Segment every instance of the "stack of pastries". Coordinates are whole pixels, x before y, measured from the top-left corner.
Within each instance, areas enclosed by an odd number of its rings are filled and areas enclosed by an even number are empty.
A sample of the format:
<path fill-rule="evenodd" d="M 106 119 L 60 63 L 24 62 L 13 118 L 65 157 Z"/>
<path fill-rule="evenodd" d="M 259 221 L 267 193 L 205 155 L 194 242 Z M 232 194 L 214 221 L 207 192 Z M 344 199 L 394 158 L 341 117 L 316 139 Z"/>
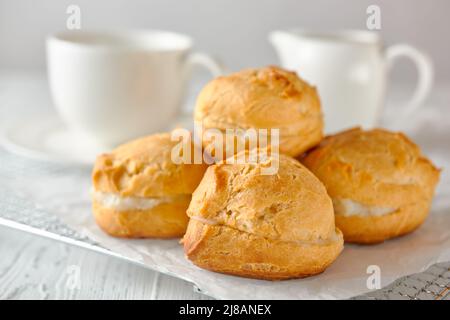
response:
<path fill-rule="evenodd" d="M 97 158 L 93 173 L 93 212 L 99 226 L 111 235 L 120 237 L 151 238 L 181 237 L 186 257 L 199 267 L 213 271 L 246 277 L 271 280 L 306 277 L 323 272 L 341 253 L 344 241 L 362 244 L 376 243 L 411 232 L 420 226 L 428 214 L 440 172 L 404 134 L 375 129 L 367 131 L 356 128 L 323 138 L 324 123 L 317 90 L 293 73 L 277 67 L 266 67 L 258 69 L 250 69 L 216 78 L 204 87 L 197 100 L 193 118 L 206 129 L 215 129 L 223 133 L 229 129 L 279 129 L 279 153 L 269 152 L 264 161 L 238 163 L 223 159 L 209 166 L 205 164 L 174 164 L 170 157 L 171 151 L 177 142 L 171 140 L 169 133 L 153 135 L 133 141 Z M 203 137 L 203 145 L 191 146 L 213 154 L 207 137 Z M 278 170 L 274 175 L 261 174 L 264 168 L 275 163 Z M 245 150 L 232 157 L 247 157 L 252 150 Z"/>

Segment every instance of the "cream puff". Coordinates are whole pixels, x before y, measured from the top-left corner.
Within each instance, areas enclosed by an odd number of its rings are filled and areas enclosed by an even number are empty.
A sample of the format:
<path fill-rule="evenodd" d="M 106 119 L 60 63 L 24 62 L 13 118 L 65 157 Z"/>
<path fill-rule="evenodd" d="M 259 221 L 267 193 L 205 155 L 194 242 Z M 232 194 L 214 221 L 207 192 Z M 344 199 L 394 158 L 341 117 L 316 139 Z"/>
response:
<path fill-rule="evenodd" d="M 420 226 L 427 217 L 437 182 L 439 178 L 439 171 L 421 152 L 418 146 L 401 133 L 395 133 L 380 129 L 366 131 L 356 128 L 325 138 L 319 146 L 308 153 L 301 161 L 324 183 L 333 201 L 335 211 L 337 227 L 343 231 L 345 241 L 359 243 L 376 243 L 411 232 Z"/>
<path fill-rule="evenodd" d="M 183 242 L 185 253 L 188 259 L 198 266 L 212 271 L 252 278 L 272 280 L 307 277 L 323 272 L 339 255 L 343 247 L 343 235 L 335 226 L 332 202 L 323 185 L 312 173 L 296 160 L 281 154 L 278 159 L 272 156 L 259 163 L 238 164 L 226 162 L 216 164 L 209 167 L 193 196 L 187 212 L 190 220 Z M 271 175 L 262 174 L 264 167 L 270 165 L 272 161 L 278 161 L 278 173 Z"/>
<path fill-rule="evenodd" d="M 163 238 L 180 237 L 184 234 L 188 221 L 186 210 L 190 202 L 192 193 L 199 183 L 206 169 L 206 164 L 175 164 L 171 157 L 172 148 L 179 142 L 172 141 L 169 133 L 153 135 L 135 140 L 118 147 L 110 153 L 100 155 L 96 160 L 92 175 L 93 189 L 92 193 L 93 211 L 97 224 L 106 232 L 112 236 L 136 238 Z"/>
<path fill-rule="evenodd" d="M 228 129 L 246 130 L 251 129 L 268 129 L 270 135 L 273 129 L 279 129 L 279 151 L 290 156 L 297 156 L 320 142 L 323 137 L 323 120 L 320 101 L 316 89 L 298 77 L 296 73 L 287 71 L 277 67 L 270 66 L 258 69 L 249 69 L 214 79 L 204 87 L 197 99 L 194 115 L 194 120 L 202 126 L 203 130 L 216 129 L 224 132 Z M 210 153 L 214 153 L 214 148 L 208 148 L 211 144 L 211 139 L 204 135 L 203 144 Z M 257 145 L 262 148 L 267 145 Z M 236 153 L 241 150 L 234 150 Z"/>

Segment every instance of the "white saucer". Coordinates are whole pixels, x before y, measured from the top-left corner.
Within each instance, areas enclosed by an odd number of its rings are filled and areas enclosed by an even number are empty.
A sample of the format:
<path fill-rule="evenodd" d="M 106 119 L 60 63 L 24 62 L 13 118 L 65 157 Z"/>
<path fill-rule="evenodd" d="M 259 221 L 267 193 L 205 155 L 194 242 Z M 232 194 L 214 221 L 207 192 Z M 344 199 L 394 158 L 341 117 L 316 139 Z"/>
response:
<path fill-rule="evenodd" d="M 96 156 L 101 153 L 108 152 L 109 148 L 96 145 L 88 139 L 76 135 L 67 128 L 57 115 L 47 115 L 30 119 L 10 121 L 6 129 L 0 131 L 0 143 L 4 148 L 13 153 L 30 158 L 35 159 L 66 164 L 90 166 L 94 164 Z M 184 127 L 193 130 L 192 116 L 182 116 L 166 129 L 170 130 L 176 127 Z"/>
<path fill-rule="evenodd" d="M 106 148 L 94 145 L 89 141 L 80 137 L 69 131 L 62 121 L 55 116 L 47 116 L 41 118 L 23 119 L 10 122 L 7 128 L 1 132 L 0 141 L 3 147 L 9 151 L 19 155 L 35 159 L 68 164 L 87 165 L 91 166 L 94 162 L 97 154 L 108 151 Z"/>

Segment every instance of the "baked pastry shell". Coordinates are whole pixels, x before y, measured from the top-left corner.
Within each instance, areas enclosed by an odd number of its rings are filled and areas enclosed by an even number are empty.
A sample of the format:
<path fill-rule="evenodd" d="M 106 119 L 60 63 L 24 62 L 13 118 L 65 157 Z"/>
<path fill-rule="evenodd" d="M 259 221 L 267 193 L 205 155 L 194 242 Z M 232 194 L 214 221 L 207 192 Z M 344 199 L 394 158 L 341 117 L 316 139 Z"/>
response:
<path fill-rule="evenodd" d="M 280 280 L 307 277 L 321 273 L 334 261 L 343 249 L 343 242 L 342 233 L 336 228 L 336 240 L 324 244 L 306 243 L 302 244 L 291 242 L 268 239 L 221 225 L 210 225 L 191 219 L 189 223 L 188 231 L 182 240 L 187 258 L 199 267 L 216 272 L 251 278 L 267 280 Z"/>
<path fill-rule="evenodd" d="M 419 147 L 403 134 L 380 129 L 364 131 L 359 128 L 354 128 L 325 138 L 318 147 L 310 151 L 301 160 L 323 183 L 327 189 L 328 194 L 334 199 L 348 199 L 366 208 L 388 208 L 393 209 L 391 213 L 381 215 L 359 214 L 346 215 L 335 210 L 336 226 L 343 232 L 345 241 L 349 242 L 365 244 L 377 243 L 412 232 L 422 224 L 428 215 L 436 186 L 438 182 L 440 170 L 435 167 L 428 158 L 422 155 Z"/>
<path fill-rule="evenodd" d="M 172 159 L 172 153 L 175 147 L 180 142 L 172 141 L 170 133 L 156 134 L 134 140 L 120 146 L 109 153 L 98 156 L 92 172 L 92 180 L 95 191 L 117 194 L 121 196 L 136 197 L 157 197 L 176 196 L 186 194 L 192 194 L 200 181 L 207 167 L 205 163 L 198 164 L 186 163 L 176 164 Z M 192 145 L 191 154 L 193 154 L 194 146 Z"/>
<path fill-rule="evenodd" d="M 256 69 L 248 69 L 215 79 L 206 85 L 198 96 L 194 113 L 194 119 L 197 123 L 201 123 L 204 129 L 239 129 L 246 130 L 250 128 L 259 129 L 280 129 L 280 152 L 292 156 L 297 156 L 319 143 L 323 136 L 323 130 L 324 126 L 320 100 L 316 88 L 299 78 L 295 73 L 272 66 L 262 68 Z M 202 143 L 205 148 L 208 142 L 206 138 Z"/>

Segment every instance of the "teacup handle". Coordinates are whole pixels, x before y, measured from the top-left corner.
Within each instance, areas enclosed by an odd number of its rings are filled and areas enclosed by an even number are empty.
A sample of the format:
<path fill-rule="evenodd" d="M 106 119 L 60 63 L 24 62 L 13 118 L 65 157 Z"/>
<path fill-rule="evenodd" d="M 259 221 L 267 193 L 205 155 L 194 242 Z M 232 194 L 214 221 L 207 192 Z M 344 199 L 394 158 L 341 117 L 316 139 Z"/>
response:
<path fill-rule="evenodd" d="M 216 60 L 207 54 L 199 52 L 195 52 L 189 54 L 184 61 L 183 72 L 184 81 L 187 83 L 192 74 L 192 70 L 195 66 L 199 66 L 204 68 L 211 73 L 212 77 L 216 77 L 221 75 L 225 73 L 224 67 Z M 186 116 L 180 107 L 179 115 Z"/>
<path fill-rule="evenodd" d="M 385 52 L 385 57 L 388 71 L 392 68 L 397 58 L 404 57 L 410 58 L 416 65 L 418 72 L 418 78 L 415 90 L 406 107 L 403 117 L 410 115 L 418 110 L 429 94 L 433 84 L 434 70 L 432 61 L 427 54 L 407 44 L 397 44 L 387 48 Z"/>
<path fill-rule="evenodd" d="M 193 66 L 200 66 L 205 68 L 211 73 L 213 77 L 219 76 L 225 73 L 224 67 L 216 60 L 209 55 L 204 53 L 198 52 L 193 53 L 189 54 L 185 62 L 186 63 L 187 73 L 191 73 L 190 72 Z"/>

